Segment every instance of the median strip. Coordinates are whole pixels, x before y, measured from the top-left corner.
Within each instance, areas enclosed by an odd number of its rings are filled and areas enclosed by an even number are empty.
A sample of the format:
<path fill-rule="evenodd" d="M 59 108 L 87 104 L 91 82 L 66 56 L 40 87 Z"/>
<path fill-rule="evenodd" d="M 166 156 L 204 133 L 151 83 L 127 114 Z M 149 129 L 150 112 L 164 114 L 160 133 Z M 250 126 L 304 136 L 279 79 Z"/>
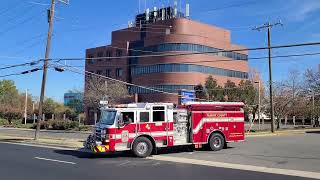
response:
<path fill-rule="evenodd" d="M 57 160 L 53 159 L 50 159 L 38 157 L 34 157 L 35 159 L 47 161 L 58 162 L 60 163 L 71 164 L 75 165 L 77 163 L 66 161 Z"/>
<path fill-rule="evenodd" d="M 161 156 L 157 156 L 149 157 L 148 159 L 171 162 L 189 164 L 207 166 L 222 168 L 226 168 L 233 169 L 258 172 L 266 173 L 282 175 L 292 176 L 309 178 L 320 179 L 320 173 L 296 170 L 274 168 L 272 168 L 249 165 L 237 164 L 218 162 L 201 160 L 184 158 L 168 156 Z"/>

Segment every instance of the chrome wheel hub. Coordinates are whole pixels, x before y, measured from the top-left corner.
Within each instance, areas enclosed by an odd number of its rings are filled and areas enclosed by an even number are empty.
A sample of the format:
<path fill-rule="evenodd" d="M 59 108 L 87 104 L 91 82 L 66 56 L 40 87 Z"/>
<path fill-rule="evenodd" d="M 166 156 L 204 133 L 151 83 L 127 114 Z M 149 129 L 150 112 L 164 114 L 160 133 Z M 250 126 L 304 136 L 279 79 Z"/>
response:
<path fill-rule="evenodd" d="M 143 154 L 145 154 L 148 150 L 148 145 L 144 142 L 139 142 L 137 145 L 137 152 L 142 155 Z"/>

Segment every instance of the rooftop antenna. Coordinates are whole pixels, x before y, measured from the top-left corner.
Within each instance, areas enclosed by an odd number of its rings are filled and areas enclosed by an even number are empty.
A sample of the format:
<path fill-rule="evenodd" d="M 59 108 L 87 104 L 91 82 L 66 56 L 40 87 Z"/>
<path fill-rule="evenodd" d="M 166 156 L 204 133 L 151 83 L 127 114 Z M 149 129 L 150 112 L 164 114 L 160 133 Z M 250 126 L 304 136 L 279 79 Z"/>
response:
<path fill-rule="evenodd" d="M 147 9 L 147 0 L 145 0 L 145 9 Z"/>
<path fill-rule="evenodd" d="M 174 0 L 174 17 L 177 17 L 177 9 L 178 1 L 176 0 Z"/>
<path fill-rule="evenodd" d="M 186 5 L 186 13 L 185 11 L 186 15 L 185 13 L 186 18 L 189 18 L 190 16 L 190 5 L 188 2 Z"/>
<path fill-rule="evenodd" d="M 142 12 L 141 11 L 141 0 L 139 0 L 139 12 L 138 13 Z"/>

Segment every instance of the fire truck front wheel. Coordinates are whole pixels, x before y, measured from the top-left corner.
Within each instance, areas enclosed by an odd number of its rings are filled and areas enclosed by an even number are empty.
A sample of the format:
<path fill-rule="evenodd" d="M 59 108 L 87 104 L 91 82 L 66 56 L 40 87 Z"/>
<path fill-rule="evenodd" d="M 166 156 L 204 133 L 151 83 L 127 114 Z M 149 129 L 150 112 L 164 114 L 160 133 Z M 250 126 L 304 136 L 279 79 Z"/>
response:
<path fill-rule="evenodd" d="M 223 149 L 224 145 L 225 145 L 225 141 L 223 136 L 222 135 L 218 133 L 215 133 L 210 137 L 209 144 L 212 151 L 218 151 L 222 149 Z"/>
<path fill-rule="evenodd" d="M 135 156 L 142 158 L 144 158 L 151 155 L 153 147 L 151 142 L 148 138 L 144 137 L 138 137 L 134 142 L 132 147 L 132 151 Z"/>

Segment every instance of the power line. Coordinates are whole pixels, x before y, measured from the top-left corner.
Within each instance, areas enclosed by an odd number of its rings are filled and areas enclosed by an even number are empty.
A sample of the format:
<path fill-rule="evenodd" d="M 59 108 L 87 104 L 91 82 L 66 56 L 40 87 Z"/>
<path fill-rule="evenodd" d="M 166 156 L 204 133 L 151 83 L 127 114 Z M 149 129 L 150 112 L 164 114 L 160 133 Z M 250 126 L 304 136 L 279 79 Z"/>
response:
<path fill-rule="evenodd" d="M 173 93 L 159 90 L 152 88 L 151 88 L 144 86 L 138 85 L 131 83 L 130 83 L 116 79 L 109 77 L 108 77 L 94 73 L 87 71 L 65 65 L 60 63 L 55 63 L 59 65 L 57 66 L 61 66 L 65 67 L 66 70 L 76 73 L 91 77 L 90 76 L 92 75 L 105 79 L 116 82 L 124 84 L 130 86 L 138 87 L 144 89 L 145 89 L 156 92 L 165 94 L 174 95 L 180 97 L 185 97 L 176 93 Z M 195 98 L 195 100 L 205 100 L 207 99 L 203 99 Z"/>
<path fill-rule="evenodd" d="M 19 3 L 15 4 L 14 4 L 1 12 L 0 11 L 0 16 L 1 16 L 6 13 L 16 8 L 25 3 L 24 1 L 20 1 Z"/>
<path fill-rule="evenodd" d="M 35 72 L 43 69 L 39 68 L 35 68 L 27 71 L 24 71 L 22 72 L 9 74 L 0 76 L 0 78 L 8 77 L 12 76 L 23 75 Z"/>
<path fill-rule="evenodd" d="M 19 64 L 7 66 L 2 68 L 0 68 L 0 70 L 10 69 L 13 68 L 25 66 L 32 66 L 37 64 L 41 61 L 40 60 L 38 61 L 34 61 L 26 63 Z"/>
<path fill-rule="evenodd" d="M 20 27 L 20 25 L 24 24 L 32 20 L 37 17 L 39 17 L 39 15 L 37 14 L 35 15 L 25 19 L 22 21 L 9 27 L 3 31 L 0 32 L 0 36 L 18 27 Z M 42 12 L 44 12 L 43 10 Z"/>
<path fill-rule="evenodd" d="M 203 14 L 212 13 L 212 12 L 225 9 L 230 8 L 240 7 L 253 4 L 256 3 L 258 3 L 258 1 L 252 0 L 254 1 L 249 1 L 240 3 L 227 5 L 222 7 L 215 8 L 204 12 L 203 13 L 199 13 L 199 14 Z"/>
<path fill-rule="evenodd" d="M 286 45 L 282 45 L 266 47 L 246 48 L 241 49 L 223 50 L 216 51 L 202 52 L 174 53 L 161 54 L 141 55 L 127 56 L 129 55 L 123 56 L 104 57 L 88 58 L 54 58 L 49 60 L 66 60 L 70 61 L 75 60 L 90 60 L 109 59 L 120 59 L 135 58 L 139 58 L 158 57 L 168 57 L 194 55 L 209 54 L 213 54 L 231 52 L 238 52 L 251 51 L 268 50 L 269 48 L 271 49 L 290 48 L 294 47 L 311 46 L 315 46 L 320 45 L 320 42 L 313 42 L 309 43 L 291 44 Z"/>
<path fill-rule="evenodd" d="M 123 67 L 127 67 L 136 66 L 140 65 L 141 66 L 160 65 L 165 64 L 173 64 L 180 63 L 184 64 L 189 63 L 200 63 L 217 62 L 235 62 L 232 60 L 223 59 L 219 59 L 217 60 L 213 60 L 195 61 L 187 61 L 167 63 L 160 63 L 142 64 L 138 64 L 120 65 Z M 320 52 L 315 52 L 317 53 L 312 53 L 296 54 L 284 55 L 272 56 L 272 58 L 281 58 L 296 57 L 311 56 L 320 55 Z M 265 57 L 258 57 L 248 58 L 248 60 L 253 60 L 268 59 L 268 56 L 263 56 Z M 118 67 L 120 66 L 114 65 L 97 65 L 93 67 Z M 75 67 L 86 67 L 84 66 L 72 66 Z M 59 59 L 58 61 L 60 61 Z"/>
<path fill-rule="evenodd" d="M 9 25 L 16 20 L 23 19 L 25 16 L 27 14 L 23 14 L 25 15 L 23 16 L 22 17 L 20 13 L 16 13 L 15 16 L 10 16 L 12 17 L 7 18 L 5 23 L 3 23 L 3 26 L 7 24 L 9 24 Z M 25 13 L 32 12 L 32 9 L 35 8 L 35 5 L 31 5 L 31 7 L 28 7 L 26 11 L 25 12 Z"/>

